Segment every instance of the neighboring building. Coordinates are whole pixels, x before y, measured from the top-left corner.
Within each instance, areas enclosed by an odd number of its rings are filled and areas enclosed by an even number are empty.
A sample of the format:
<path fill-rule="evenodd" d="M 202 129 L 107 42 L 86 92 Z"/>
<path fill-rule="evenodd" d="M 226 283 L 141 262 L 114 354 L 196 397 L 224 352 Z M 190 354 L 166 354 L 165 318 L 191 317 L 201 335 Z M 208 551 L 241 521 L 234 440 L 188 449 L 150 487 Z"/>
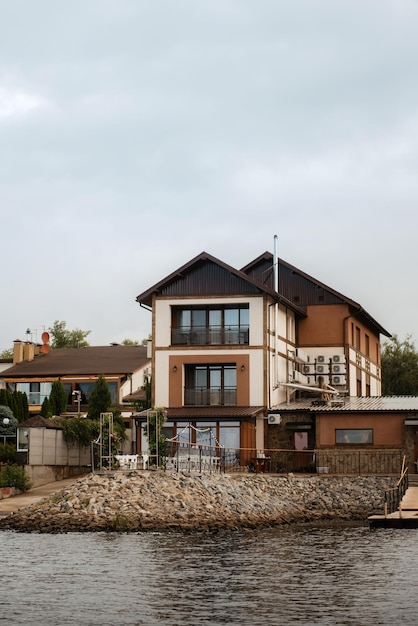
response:
<path fill-rule="evenodd" d="M 1 389 L 5 387 L 5 383 L 1 377 L 2 376 L 2 372 L 11 367 L 13 363 L 13 359 L 0 359 L 0 389 Z"/>
<path fill-rule="evenodd" d="M 281 260 L 277 262 L 270 253 L 265 253 L 239 271 L 204 252 L 137 297 L 138 304 L 152 310 L 152 369 L 153 373 L 152 404 L 167 409 L 167 433 L 187 441 L 195 441 L 198 436 L 195 429 L 208 429 L 220 444 L 227 447 L 254 450 L 263 450 L 265 446 L 266 418 L 269 412 L 300 397 L 322 398 L 325 385 L 331 395 L 381 395 L 380 354 L 380 333 L 390 336 L 361 306 Z M 241 458 L 241 465 L 249 460 Z"/>
<path fill-rule="evenodd" d="M 353 473 L 347 465 L 351 463 L 359 473 L 398 473 L 404 456 L 411 472 L 416 472 L 418 455 L 418 396 L 381 396 L 379 397 L 343 397 L 330 402 L 310 399 L 301 399 L 291 403 L 285 403 L 269 414 L 266 442 L 266 447 L 272 450 L 287 450 L 292 449 L 299 452 L 290 459 L 292 464 L 289 469 L 294 471 L 308 453 L 302 451 L 316 450 L 317 465 L 325 466 L 333 473 Z"/>
<path fill-rule="evenodd" d="M 88 399 L 97 379 L 100 375 L 104 376 L 108 384 L 113 403 L 123 410 L 129 409 L 129 416 L 134 406 L 133 401 L 142 394 L 140 390 L 150 373 L 151 360 L 147 355 L 147 348 L 143 346 L 114 345 L 101 347 L 88 347 L 52 350 L 43 354 L 36 344 L 14 341 L 14 365 L 1 373 L 1 377 L 7 389 L 26 392 L 31 416 L 39 413 L 44 399 L 50 395 L 53 382 L 59 378 L 68 394 L 68 412 L 88 411 Z"/>

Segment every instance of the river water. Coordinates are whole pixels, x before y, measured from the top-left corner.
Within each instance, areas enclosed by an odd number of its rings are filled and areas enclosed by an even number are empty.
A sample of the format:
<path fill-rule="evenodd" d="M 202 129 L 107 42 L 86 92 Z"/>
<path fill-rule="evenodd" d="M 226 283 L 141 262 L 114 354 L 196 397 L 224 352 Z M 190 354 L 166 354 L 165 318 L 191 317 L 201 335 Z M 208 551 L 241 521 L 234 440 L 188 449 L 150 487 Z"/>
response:
<path fill-rule="evenodd" d="M 197 626 L 201 624 L 262 626 L 321 625 L 414 625 L 418 623 L 418 530 L 371 530 L 364 524 L 317 524 L 284 526 L 268 529 L 207 534 L 155 533 L 128 534 L 82 533 L 60 534 L 31 534 L 0 531 L 1 560 L 0 565 L 0 624 L 42 626 L 144 625 Z"/>

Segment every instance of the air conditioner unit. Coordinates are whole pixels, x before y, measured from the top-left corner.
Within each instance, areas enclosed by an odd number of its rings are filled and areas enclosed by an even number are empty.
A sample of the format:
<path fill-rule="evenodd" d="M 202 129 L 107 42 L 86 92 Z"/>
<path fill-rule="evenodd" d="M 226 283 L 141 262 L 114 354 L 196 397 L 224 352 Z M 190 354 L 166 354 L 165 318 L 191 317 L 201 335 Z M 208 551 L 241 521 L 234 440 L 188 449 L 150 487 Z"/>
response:
<path fill-rule="evenodd" d="M 335 363 L 345 363 L 346 360 L 344 355 L 338 354 L 332 356 L 332 362 Z"/>
<path fill-rule="evenodd" d="M 318 363 L 325 363 L 327 359 L 326 359 L 325 355 L 320 355 L 316 357 L 317 364 Z"/>
<path fill-rule="evenodd" d="M 280 424 L 282 420 L 281 415 L 279 414 L 268 414 L 267 419 L 268 423 L 271 424 Z"/>
<path fill-rule="evenodd" d="M 323 374 L 328 372 L 328 366 L 322 365 L 317 365 L 316 368 L 316 373 L 319 374 Z"/>
<path fill-rule="evenodd" d="M 296 348 L 295 351 L 295 360 L 302 363 L 308 363 L 309 361 L 309 357 L 302 349 L 298 348 Z"/>
<path fill-rule="evenodd" d="M 346 371 L 346 367 L 345 363 L 343 364 L 333 364 L 331 369 L 333 374 L 344 374 Z"/>
<path fill-rule="evenodd" d="M 315 385 L 316 383 L 316 381 L 315 376 L 307 376 L 307 384 L 310 385 Z"/>
<path fill-rule="evenodd" d="M 315 365 L 313 364 L 307 364 L 303 366 L 303 370 L 304 374 L 314 374 L 315 372 Z"/>
<path fill-rule="evenodd" d="M 332 384 L 335 385 L 345 385 L 346 383 L 346 378 L 345 376 L 341 376 L 335 375 L 333 376 L 332 377 Z"/>

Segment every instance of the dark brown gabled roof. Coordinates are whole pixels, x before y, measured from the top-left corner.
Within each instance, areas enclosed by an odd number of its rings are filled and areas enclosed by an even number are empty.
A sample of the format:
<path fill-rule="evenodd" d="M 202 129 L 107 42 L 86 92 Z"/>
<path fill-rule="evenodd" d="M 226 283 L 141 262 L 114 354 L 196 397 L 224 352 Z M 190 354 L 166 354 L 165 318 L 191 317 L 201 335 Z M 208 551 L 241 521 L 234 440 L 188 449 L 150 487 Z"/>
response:
<path fill-rule="evenodd" d="M 38 427 L 58 430 L 63 428 L 60 424 L 52 420 L 45 418 L 40 415 L 36 415 L 22 422 L 17 425 L 18 428 L 33 428 Z"/>
<path fill-rule="evenodd" d="M 65 349 L 53 349 L 49 353 L 36 356 L 33 360 L 21 362 L 2 372 L 1 377 L 6 379 L 24 377 L 51 377 L 97 375 L 130 375 L 151 361 L 147 356 L 147 348 L 143 346 L 112 345 L 100 347 L 88 347 Z"/>
<path fill-rule="evenodd" d="M 279 301 L 299 314 L 305 316 L 305 312 L 303 308 L 296 305 L 281 295 L 276 293 L 270 286 L 264 285 L 258 281 L 207 253 L 203 252 L 141 294 L 137 296 L 136 301 L 147 307 L 152 307 L 152 296 L 156 295 L 169 297 L 194 296 L 223 296 L 241 294 L 257 295 L 265 293 L 271 296 L 274 300 Z"/>
<path fill-rule="evenodd" d="M 378 332 L 390 338 L 391 334 L 376 321 L 361 305 L 320 281 L 283 260 L 278 258 L 279 272 L 279 291 L 287 299 L 293 302 L 296 293 L 299 297 L 298 306 L 305 307 L 311 304 L 347 304 L 353 313 L 362 318 Z M 265 252 L 240 270 L 272 289 L 274 285 L 273 267 L 274 261 L 273 255 L 269 252 Z M 318 299 L 322 295 L 322 302 Z"/>

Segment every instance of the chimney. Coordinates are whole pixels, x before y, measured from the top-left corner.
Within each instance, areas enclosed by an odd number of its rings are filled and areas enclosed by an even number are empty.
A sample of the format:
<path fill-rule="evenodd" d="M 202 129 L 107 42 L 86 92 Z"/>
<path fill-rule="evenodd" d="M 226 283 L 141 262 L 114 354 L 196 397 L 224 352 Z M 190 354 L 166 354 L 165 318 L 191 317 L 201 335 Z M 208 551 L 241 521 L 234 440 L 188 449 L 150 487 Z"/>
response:
<path fill-rule="evenodd" d="M 22 341 L 18 339 L 14 341 L 13 352 L 13 365 L 17 364 L 23 361 L 23 345 Z"/>
<path fill-rule="evenodd" d="M 35 355 L 35 345 L 31 342 L 26 342 L 24 345 L 23 356 L 25 361 L 31 361 L 34 359 Z"/>

